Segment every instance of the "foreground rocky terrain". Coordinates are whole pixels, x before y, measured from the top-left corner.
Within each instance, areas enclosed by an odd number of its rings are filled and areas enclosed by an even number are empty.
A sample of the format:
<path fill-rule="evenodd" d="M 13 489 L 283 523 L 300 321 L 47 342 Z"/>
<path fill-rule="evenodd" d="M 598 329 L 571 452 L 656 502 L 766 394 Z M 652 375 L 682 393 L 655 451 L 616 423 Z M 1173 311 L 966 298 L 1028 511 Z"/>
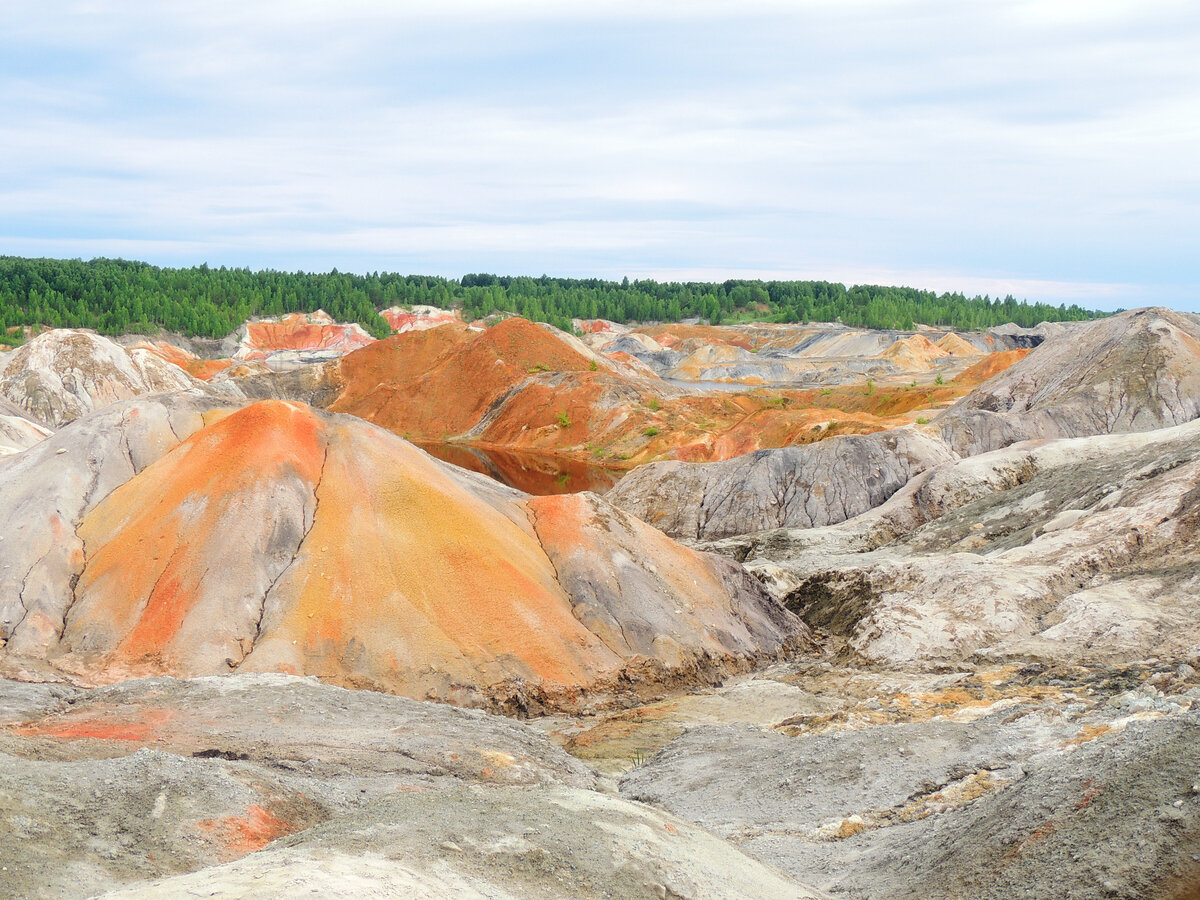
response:
<path fill-rule="evenodd" d="M 431 311 L 392 311 L 397 336 L 376 342 L 310 318 L 245 329 L 218 367 L 203 346 L 121 346 L 82 332 L 51 332 L 4 356 L 0 376 L 0 755 L 0 896 L 301 896 L 764 898 L 1190 898 L 1200 894 L 1200 395 L 1200 320 L 1155 308 L 1084 324 L 972 334 L 863 332 L 836 326 L 619 326 L 581 321 L 581 339 L 512 318 L 481 331 Z M 403 437 L 457 437 L 458 446 L 648 459 L 607 494 L 529 495 L 431 458 Z M 179 384 L 131 380 L 149 353 Z M 852 430 L 819 419 L 859 415 Z"/>
<path fill-rule="evenodd" d="M 222 896 L 295 897 L 297 892 L 337 895 L 518 898 L 813 897 L 818 895 L 685 820 L 596 790 L 596 775 L 530 728 L 499 716 L 361 691 L 349 691 L 287 676 L 239 675 L 218 678 L 136 681 L 96 691 L 0 681 L 0 817 L 10 836 L 0 849 L 0 889 L 8 896 Z"/>

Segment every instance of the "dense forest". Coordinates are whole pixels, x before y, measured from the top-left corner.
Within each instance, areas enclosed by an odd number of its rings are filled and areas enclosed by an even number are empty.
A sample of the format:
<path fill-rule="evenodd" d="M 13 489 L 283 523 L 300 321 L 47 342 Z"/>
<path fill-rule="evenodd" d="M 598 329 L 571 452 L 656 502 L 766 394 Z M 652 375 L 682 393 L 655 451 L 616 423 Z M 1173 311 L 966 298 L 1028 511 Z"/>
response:
<path fill-rule="evenodd" d="M 829 321 L 874 328 L 911 329 L 916 322 L 970 331 L 1009 322 L 1030 327 L 1040 322 L 1086 319 L 1100 314 L 1073 305 L 1069 307 L 932 292 L 900 287 L 854 286 L 818 281 L 731 281 L 712 283 L 516 277 L 470 274 L 458 281 L 439 277 L 375 273 L 363 276 L 334 271 L 319 274 L 220 268 L 165 268 L 123 259 L 64 260 L 0 257 L 0 341 L 17 342 L 16 326 L 84 327 L 108 334 L 172 331 L 194 336 L 224 337 L 249 318 L 323 309 L 340 321 L 361 323 L 375 337 L 390 332 L 377 310 L 415 304 L 460 308 L 468 321 L 497 312 L 512 312 L 568 330 L 571 318 L 605 318 L 621 322 L 658 322 L 700 317 L 715 323 L 752 320 L 783 322 Z"/>

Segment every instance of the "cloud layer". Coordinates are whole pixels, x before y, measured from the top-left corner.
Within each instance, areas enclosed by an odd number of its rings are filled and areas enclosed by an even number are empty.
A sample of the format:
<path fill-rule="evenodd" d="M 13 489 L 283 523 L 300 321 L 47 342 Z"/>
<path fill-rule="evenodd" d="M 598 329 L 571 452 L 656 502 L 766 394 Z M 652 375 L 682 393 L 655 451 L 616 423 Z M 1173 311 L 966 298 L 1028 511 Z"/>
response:
<path fill-rule="evenodd" d="M 461 274 L 467 271 L 661 277 L 794 276 L 910 284 L 1110 307 L 1153 303 L 1200 309 L 1200 268 L 1194 248 L 1200 226 L 1200 16 L 1193 3 L 1170 0 L 988 0 L 826 0 L 672 3 L 453 0 L 438 5 L 389 2 L 34 3 L 16 0 L 0 41 L 0 252 L 60 256 L 120 255 L 160 262 Z"/>

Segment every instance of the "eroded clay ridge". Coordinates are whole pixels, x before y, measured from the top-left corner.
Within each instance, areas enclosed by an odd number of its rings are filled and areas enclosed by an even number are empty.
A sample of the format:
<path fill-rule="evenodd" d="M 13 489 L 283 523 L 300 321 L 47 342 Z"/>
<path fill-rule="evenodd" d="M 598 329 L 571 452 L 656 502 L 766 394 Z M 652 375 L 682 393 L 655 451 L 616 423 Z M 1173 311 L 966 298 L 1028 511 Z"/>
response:
<path fill-rule="evenodd" d="M 974 455 L 1025 440 L 1145 431 L 1188 422 L 1200 416 L 1200 317 L 1159 307 L 1136 310 L 1070 328 L 1052 336 L 1021 360 L 966 396 L 935 421 L 943 437 L 960 455 Z"/>
<path fill-rule="evenodd" d="M 196 393 L 117 404 L 94 417 L 86 417 L 0 466 L 0 506 L 13 512 L 0 552 L 0 634 L 9 666 L 43 663 L 92 683 L 146 674 L 203 675 L 253 671 L 317 675 L 332 683 L 468 704 L 561 705 L 622 684 L 712 678 L 779 651 L 806 631 L 733 562 L 686 549 L 592 495 L 533 498 L 436 461 L 401 438 L 353 417 L 326 414 L 299 403 L 264 401 L 233 411 Z"/>

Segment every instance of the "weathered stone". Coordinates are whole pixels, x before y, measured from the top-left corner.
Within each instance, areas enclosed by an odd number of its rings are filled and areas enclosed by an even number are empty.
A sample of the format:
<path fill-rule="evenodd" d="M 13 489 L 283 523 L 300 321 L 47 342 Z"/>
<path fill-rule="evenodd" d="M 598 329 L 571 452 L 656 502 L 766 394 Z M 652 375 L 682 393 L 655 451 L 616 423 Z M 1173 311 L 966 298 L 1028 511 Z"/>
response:
<path fill-rule="evenodd" d="M 628 475 L 606 496 L 610 502 L 675 537 L 706 540 L 782 527 L 809 527 L 836 524 L 882 504 L 914 476 L 957 458 L 939 441 L 914 428 L 901 428 L 869 435 L 832 437 L 815 444 L 762 451 L 719 463 L 651 462 Z"/>

